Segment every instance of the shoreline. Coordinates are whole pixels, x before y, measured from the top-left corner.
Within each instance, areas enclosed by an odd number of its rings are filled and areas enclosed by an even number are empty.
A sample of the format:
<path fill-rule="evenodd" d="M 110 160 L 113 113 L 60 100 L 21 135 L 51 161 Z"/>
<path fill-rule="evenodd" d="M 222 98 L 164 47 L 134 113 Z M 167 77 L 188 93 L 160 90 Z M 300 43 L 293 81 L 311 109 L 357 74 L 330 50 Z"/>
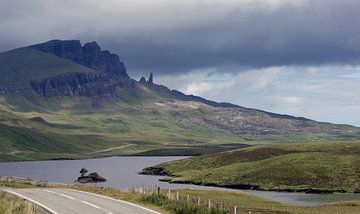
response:
<path fill-rule="evenodd" d="M 0 164 L 5 163 L 12 163 L 31 162 L 52 161 L 65 161 L 74 160 L 72 161 L 81 160 L 92 160 L 105 158 L 120 157 L 182 157 L 186 158 L 189 157 L 198 156 L 201 154 L 197 155 L 185 155 L 187 154 L 181 155 L 138 155 L 134 154 L 136 155 L 108 155 L 92 157 L 85 158 L 65 158 L 67 157 L 61 158 L 42 159 L 20 160 L 18 160 L 2 161 L 0 159 Z"/>
<path fill-rule="evenodd" d="M 344 190 L 330 190 L 326 189 L 310 188 L 301 188 L 297 189 L 287 188 L 280 189 L 282 188 L 266 188 L 259 186 L 261 185 L 243 184 L 235 184 L 237 185 L 228 184 L 222 185 L 214 183 L 195 182 L 191 181 L 174 181 L 164 178 L 166 179 L 159 179 L 160 182 L 166 182 L 172 184 L 187 184 L 199 186 L 215 187 L 219 188 L 237 190 L 245 190 L 258 191 L 269 192 L 290 193 L 296 193 L 317 194 L 327 194 L 342 193 L 346 193 L 359 194 L 359 192 L 348 192 Z M 159 176 L 161 175 L 156 175 Z"/>
<path fill-rule="evenodd" d="M 214 183 L 200 182 L 185 180 L 172 180 L 171 177 L 177 177 L 172 174 L 162 167 L 149 167 L 142 170 L 139 174 L 148 175 L 169 177 L 167 178 L 162 178 L 158 180 L 161 182 L 166 182 L 170 184 L 187 184 L 199 186 L 215 187 L 220 188 L 236 190 L 248 190 L 257 191 L 270 192 L 295 193 L 318 194 L 325 194 L 344 193 L 348 193 L 359 194 L 360 192 L 350 192 L 343 189 L 331 189 L 309 188 L 292 188 L 288 187 L 284 188 L 267 188 L 262 186 L 258 184 L 220 184 Z"/>

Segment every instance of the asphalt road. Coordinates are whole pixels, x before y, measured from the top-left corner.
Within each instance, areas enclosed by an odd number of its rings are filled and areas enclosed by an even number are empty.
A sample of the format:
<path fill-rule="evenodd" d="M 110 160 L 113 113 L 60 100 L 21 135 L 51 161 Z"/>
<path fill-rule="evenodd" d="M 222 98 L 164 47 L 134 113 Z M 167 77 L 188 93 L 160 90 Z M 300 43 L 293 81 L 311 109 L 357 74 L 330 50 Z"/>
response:
<path fill-rule="evenodd" d="M 11 193 L 37 204 L 47 210 L 51 213 L 56 214 L 104 214 L 160 214 L 160 213 L 131 203 L 91 193 L 68 189 L 63 189 L 53 188 L 49 189 L 37 188 L 31 188 L 27 189 L 5 189 L 4 191 Z"/>

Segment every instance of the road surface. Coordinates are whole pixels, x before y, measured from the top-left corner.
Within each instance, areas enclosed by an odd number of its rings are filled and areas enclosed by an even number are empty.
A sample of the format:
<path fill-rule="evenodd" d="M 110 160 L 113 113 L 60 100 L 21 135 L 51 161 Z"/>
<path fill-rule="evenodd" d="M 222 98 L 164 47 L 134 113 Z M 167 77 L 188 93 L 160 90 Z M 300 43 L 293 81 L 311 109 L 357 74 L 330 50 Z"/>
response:
<path fill-rule="evenodd" d="M 122 149 L 127 147 L 135 145 L 136 144 L 129 144 L 125 145 L 116 147 L 112 147 L 107 149 L 99 150 L 87 153 L 89 154 L 93 154 L 102 153 L 114 150 Z"/>
<path fill-rule="evenodd" d="M 160 213 L 131 203 L 91 193 L 68 189 L 52 188 L 30 188 L 28 189 L 4 189 L 3 191 L 13 194 L 37 204 L 53 214 L 101 214 L 160 214 Z"/>

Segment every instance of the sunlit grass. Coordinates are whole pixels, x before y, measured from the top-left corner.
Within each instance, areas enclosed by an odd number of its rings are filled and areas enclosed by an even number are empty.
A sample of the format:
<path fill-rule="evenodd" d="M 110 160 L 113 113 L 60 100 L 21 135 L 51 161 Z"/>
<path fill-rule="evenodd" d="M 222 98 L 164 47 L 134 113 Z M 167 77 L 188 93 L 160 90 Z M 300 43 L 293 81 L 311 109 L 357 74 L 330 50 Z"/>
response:
<path fill-rule="evenodd" d="M 319 191 L 358 192 L 360 185 L 359 180 L 360 176 L 359 171 L 360 155 L 360 142 L 335 142 L 331 143 L 304 144 L 288 145 L 277 145 L 246 148 L 222 153 L 203 156 L 161 164 L 158 166 L 163 167 L 169 172 L 177 176 L 171 179 L 176 182 L 188 182 L 205 185 L 234 186 L 248 185 L 249 187 L 264 190 L 291 190 L 298 191 L 310 189 L 318 189 Z"/>

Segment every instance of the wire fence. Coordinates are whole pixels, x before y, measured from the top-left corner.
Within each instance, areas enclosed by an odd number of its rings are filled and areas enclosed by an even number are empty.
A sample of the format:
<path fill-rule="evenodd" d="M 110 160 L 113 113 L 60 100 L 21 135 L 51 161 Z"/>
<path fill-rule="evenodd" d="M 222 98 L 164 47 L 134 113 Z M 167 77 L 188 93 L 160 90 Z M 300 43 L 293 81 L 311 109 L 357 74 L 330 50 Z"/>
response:
<path fill-rule="evenodd" d="M 141 185 L 131 188 L 118 190 L 120 192 L 142 196 L 159 195 L 164 197 L 171 202 L 177 202 L 185 204 L 190 204 L 208 209 L 215 209 L 225 211 L 222 213 L 237 214 L 280 213 L 312 213 L 341 214 L 360 213 L 360 204 L 354 204 L 353 207 L 348 208 L 342 207 L 333 208 L 333 207 L 326 208 L 326 206 L 308 207 L 294 206 L 283 204 L 271 205 L 270 207 L 268 203 L 254 202 L 250 203 L 242 202 L 230 203 L 226 200 L 222 201 L 219 199 L 216 200 L 210 197 L 200 197 L 195 194 L 187 194 L 185 190 L 169 189 L 162 189 L 154 185 L 150 186 Z M 55 187 L 84 186 L 77 184 L 69 184 L 41 181 L 36 181 L 26 178 L 10 176 L 0 176 L 0 182 L 17 182 L 30 183 L 34 185 L 46 187 Z"/>
<path fill-rule="evenodd" d="M 246 214 L 269 213 L 307 213 L 301 208 L 297 207 L 265 206 L 267 205 L 256 204 L 251 206 L 244 204 L 234 204 L 228 203 L 221 201 L 208 198 L 203 198 L 189 194 L 183 193 L 181 190 L 161 189 L 158 187 L 154 188 L 150 187 L 145 187 L 141 186 L 136 188 L 120 190 L 127 193 L 137 194 L 145 196 L 155 194 L 165 196 L 168 200 L 176 202 L 185 203 L 190 203 L 197 206 L 204 208 L 221 210 L 225 213 L 234 214 Z"/>

